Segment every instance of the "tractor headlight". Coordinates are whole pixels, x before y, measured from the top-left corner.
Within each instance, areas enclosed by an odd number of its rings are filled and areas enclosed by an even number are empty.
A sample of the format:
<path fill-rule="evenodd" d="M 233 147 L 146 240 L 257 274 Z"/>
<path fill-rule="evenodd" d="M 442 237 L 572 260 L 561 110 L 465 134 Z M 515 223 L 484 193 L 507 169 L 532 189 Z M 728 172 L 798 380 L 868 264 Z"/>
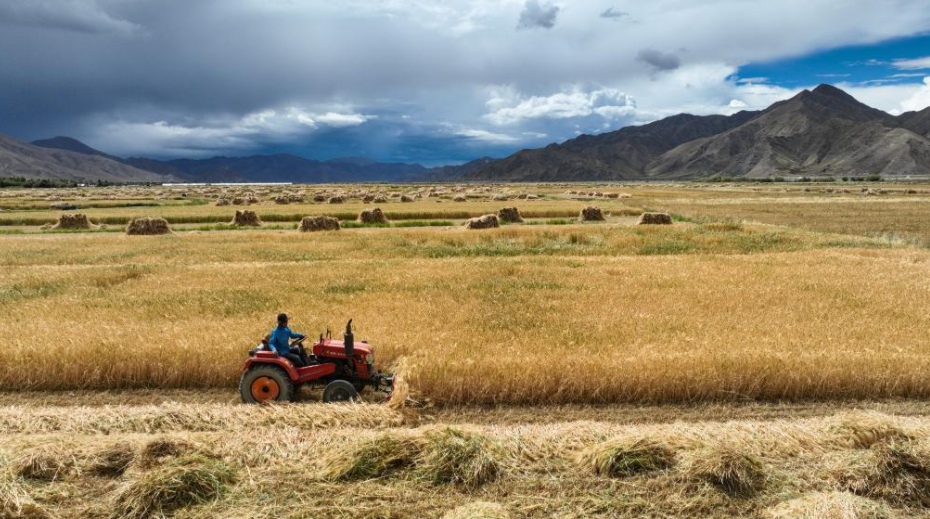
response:
<path fill-rule="evenodd" d="M 371 364 L 374 362 L 374 357 L 373 353 L 368 353 L 365 358 L 366 362 L 366 363 Z"/>

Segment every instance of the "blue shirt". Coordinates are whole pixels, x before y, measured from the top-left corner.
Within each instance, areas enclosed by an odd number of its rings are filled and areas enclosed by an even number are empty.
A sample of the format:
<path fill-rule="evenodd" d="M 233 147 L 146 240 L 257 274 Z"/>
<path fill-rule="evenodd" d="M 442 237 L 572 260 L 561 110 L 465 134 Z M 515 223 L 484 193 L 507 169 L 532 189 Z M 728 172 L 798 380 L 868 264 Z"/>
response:
<path fill-rule="evenodd" d="M 278 326 L 270 332 L 269 343 L 270 347 L 280 355 L 284 355 L 290 353 L 289 344 L 289 339 L 296 339 L 303 338 L 305 335 L 293 332 L 287 327 Z"/>

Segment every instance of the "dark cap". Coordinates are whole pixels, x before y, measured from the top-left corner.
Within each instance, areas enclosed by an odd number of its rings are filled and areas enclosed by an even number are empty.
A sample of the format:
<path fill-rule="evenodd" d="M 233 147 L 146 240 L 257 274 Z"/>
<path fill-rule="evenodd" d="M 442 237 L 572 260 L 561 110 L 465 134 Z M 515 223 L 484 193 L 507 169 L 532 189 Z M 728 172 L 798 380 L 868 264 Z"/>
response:
<path fill-rule="evenodd" d="M 279 323 L 282 323 L 290 321 L 289 320 L 287 314 L 283 313 L 282 313 L 278 315 L 277 319 Z"/>

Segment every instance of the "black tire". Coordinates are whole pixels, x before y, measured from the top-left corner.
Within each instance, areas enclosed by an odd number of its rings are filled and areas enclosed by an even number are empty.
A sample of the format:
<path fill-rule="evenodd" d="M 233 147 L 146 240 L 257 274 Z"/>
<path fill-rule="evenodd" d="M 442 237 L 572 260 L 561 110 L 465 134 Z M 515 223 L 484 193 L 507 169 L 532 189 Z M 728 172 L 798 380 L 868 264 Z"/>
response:
<path fill-rule="evenodd" d="M 352 383 L 345 380 L 334 380 L 325 387 L 323 394 L 323 403 L 354 401 L 358 396 L 358 393 Z"/>
<path fill-rule="evenodd" d="M 285 371 L 279 367 L 270 365 L 260 365 L 250 369 L 241 377 L 239 387 L 240 395 L 244 403 L 257 404 L 271 402 L 288 402 L 292 400 L 294 395 L 294 385 Z M 262 398 L 263 393 L 267 394 L 267 398 Z"/>
<path fill-rule="evenodd" d="M 354 381 L 353 386 L 356 390 L 357 394 L 362 394 L 366 388 L 367 384 L 363 382 L 355 382 Z"/>

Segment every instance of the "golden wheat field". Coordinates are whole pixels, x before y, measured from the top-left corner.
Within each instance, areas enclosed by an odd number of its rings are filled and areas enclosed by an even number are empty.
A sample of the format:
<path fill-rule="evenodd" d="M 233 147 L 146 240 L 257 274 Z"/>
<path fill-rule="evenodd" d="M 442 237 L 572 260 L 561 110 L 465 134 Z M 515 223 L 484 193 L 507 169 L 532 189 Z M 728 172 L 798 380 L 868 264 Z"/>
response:
<path fill-rule="evenodd" d="M 133 187 L 0 191 L 0 338 L 0 517 L 154 518 L 159 517 L 434 517 L 438 518 L 631 517 L 909 518 L 925 516 L 930 498 L 930 316 L 930 187 L 918 185 L 844 185 L 714 184 L 182 187 Z M 293 405 L 252 407 L 239 404 L 236 386 L 242 361 L 283 310 L 292 316 L 291 327 L 312 337 L 353 319 L 357 337 L 374 344 L 378 365 L 396 371 L 415 408 L 380 404 L 324 405 L 307 389 Z M 468 231 L 465 220 L 516 206 L 525 222 Z M 156 236 L 127 236 L 125 223 L 137 217 L 163 217 L 174 232 Z M 297 232 L 302 216 L 338 217 L 343 228 L 335 232 Z M 354 221 L 360 210 L 381 207 L 390 223 L 371 225 Z M 636 225 L 643 211 L 671 213 L 673 225 Z M 87 214 L 86 228 L 53 226 L 60 215 Z M 580 222 L 577 214 L 588 205 L 603 208 L 605 221 Z M 236 210 L 256 211 L 260 226 L 232 225 Z M 50 206 L 62 202 L 77 208 L 63 212 Z"/>

